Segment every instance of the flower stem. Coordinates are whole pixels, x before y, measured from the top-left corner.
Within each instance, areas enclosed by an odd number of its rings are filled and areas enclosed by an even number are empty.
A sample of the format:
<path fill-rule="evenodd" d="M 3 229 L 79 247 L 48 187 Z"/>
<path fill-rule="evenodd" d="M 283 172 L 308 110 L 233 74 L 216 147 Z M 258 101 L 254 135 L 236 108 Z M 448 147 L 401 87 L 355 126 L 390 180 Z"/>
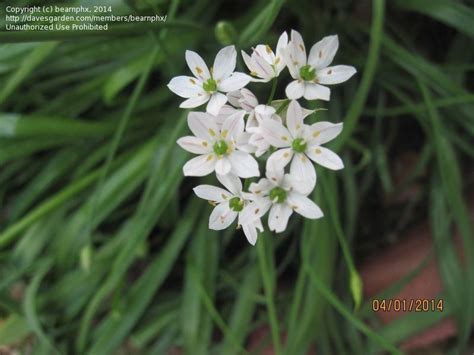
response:
<path fill-rule="evenodd" d="M 276 77 L 272 79 L 272 87 L 269 98 L 267 102 L 267 105 L 270 105 L 271 101 L 272 101 L 275 94 L 277 83 L 277 79 Z"/>
<path fill-rule="evenodd" d="M 273 345 L 276 355 L 282 354 L 281 349 L 280 334 L 274 299 L 274 279 L 275 275 L 274 270 L 269 270 L 269 264 L 266 252 L 268 248 L 273 252 L 271 245 L 267 239 L 272 236 L 268 233 L 264 233 L 259 239 L 257 243 L 258 258 L 261 271 L 264 288 L 270 326 Z"/>

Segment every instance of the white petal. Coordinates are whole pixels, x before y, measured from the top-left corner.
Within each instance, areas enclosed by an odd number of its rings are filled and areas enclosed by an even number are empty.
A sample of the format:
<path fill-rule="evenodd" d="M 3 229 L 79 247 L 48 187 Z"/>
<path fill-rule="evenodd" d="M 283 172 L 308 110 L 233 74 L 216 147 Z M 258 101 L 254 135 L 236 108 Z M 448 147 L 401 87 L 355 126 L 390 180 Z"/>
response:
<path fill-rule="evenodd" d="M 291 41 L 287 46 L 286 48 L 282 49 L 281 54 L 282 57 L 285 63 L 289 70 L 290 74 L 291 75 L 293 79 L 300 79 L 300 69 L 303 64 L 300 63 L 296 60 L 297 50 Z"/>
<path fill-rule="evenodd" d="M 340 134 L 343 128 L 343 122 L 335 124 L 330 122 L 325 121 L 321 121 L 311 125 L 310 134 L 308 142 L 309 145 L 321 145 L 328 142 L 332 140 Z"/>
<path fill-rule="evenodd" d="M 209 219 L 209 229 L 216 230 L 222 230 L 228 227 L 236 218 L 238 214 L 237 212 L 231 210 L 228 203 L 224 202 L 215 207 L 212 212 Z"/>
<path fill-rule="evenodd" d="M 243 73 L 237 72 L 233 72 L 229 77 L 225 78 L 222 82 L 218 84 L 218 90 L 224 92 L 228 92 L 237 90 L 242 88 L 247 85 L 250 81 L 251 77 Z"/>
<path fill-rule="evenodd" d="M 212 151 L 212 148 L 209 143 L 205 140 L 197 137 L 191 136 L 184 136 L 186 137 L 181 137 L 177 142 L 183 149 L 189 152 L 196 154 L 204 154 L 208 153 Z"/>
<path fill-rule="evenodd" d="M 240 90 L 241 98 L 239 98 L 239 102 L 241 107 L 248 112 L 252 111 L 258 104 L 258 101 L 256 97 L 251 91 L 246 88 L 243 88 Z"/>
<path fill-rule="evenodd" d="M 226 157 L 220 157 L 222 158 L 218 158 L 215 166 L 215 170 L 217 174 L 224 175 L 228 174 L 231 170 L 232 166 L 228 158 Z"/>
<path fill-rule="evenodd" d="M 336 84 L 341 83 L 346 81 L 356 73 L 356 69 L 354 67 L 345 65 L 338 65 L 336 66 L 328 67 L 320 70 L 316 73 L 319 83 L 324 84 Z"/>
<path fill-rule="evenodd" d="M 253 223 L 259 220 L 262 216 L 266 214 L 269 209 L 272 205 L 271 201 L 267 198 L 259 198 L 256 200 L 251 202 L 247 205 L 244 208 L 239 214 L 239 224 L 243 225 Z"/>
<path fill-rule="evenodd" d="M 281 148 L 285 147 L 289 147 L 291 143 L 291 135 L 289 131 L 280 123 L 274 120 L 270 119 L 264 119 L 260 124 L 260 132 L 269 143 L 275 147 Z"/>
<path fill-rule="evenodd" d="M 290 168 L 290 173 L 293 183 L 293 187 L 298 191 L 307 196 L 314 188 L 316 184 L 316 172 L 313 164 L 303 153 L 297 153 L 293 159 Z"/>
<path fill-rule="evenodd" d="M 311 149 L 308 149 L 306 153 L 309 157 L 312 160 L 320 165 L 332 170 L 338 170 L 343 169 L 344 165 L 340 157 L 335 153 L 328 149 L 324 147 L 318 146 L 320 147 L 311 147 Z"/>
<path fill-rule="evenodd" d="M 266 178 L 262 178 L 256 183 L 251 183 L 249 187 L 250 192 L 258 197 L 260 197 L 266 194 L 273 188 L 273 184 L 267 179 Z"/>
<path fill-rule="evenodd" d="M 213 172 L 215 167 L 216 161 L 215 157 L 211 153 L 206 155 L 201 155 L 190 160 L 183 166 L 183 174 L 186 176 L 205 176 Z"/>
<path fill-rule="evenodd" d="M 244 132 L 244 127 L 245 123 L 243 118 L 245 114 L 245 111 L 239 110 L 226 118 L 223 123 L 221 133 L 222 138 L 227 139 L 238 139 L 240 135 Z"/>
<path fill-rule="evenodd" d="M 217 174 L 216 176 L 220 183 L 228 189 L 232 194 L 236 196 L 240 196 L 242 192 L 242 184 L 240 179 L 236 176 L 232 174 L 228 174 L 224 175 Z"/>
<path fill-rule="evenodd" d="M 203 199 L 213 202 L 221 203 L 222 202 L 227 201 L 233 196 L 229 192 L 221 188 L 215 186 L 209 185 L 200 185 L 192 189 L 197 196 Z"/>
<path fill-rule="evenodd" d="M 279 233 L 283 232 L 286 228 L 288 223 L 289 218 L 294 211 L 285 203 L 278 203 L 273 205 L 270 211 L 268 222 L 270 230 Z"/>
<path fill-rule="evenodd" d="M 217 116 L 218 115 L 220 110 L 227 101 L 227 96 L 221 93 L 217 92 L 212 94 L 206 109 L 207 112 L 215 116 Z"/>
<path fill-rule="evenodd" d="M 276 166 L 269 166 L 271 163 L 269 165 L 268 161 L 266 165 L 267 165 L 268 169 L 266 169 L 266 173 L 265 174 L 268 180 L 275 186 L 280 186 L 283 182 L 285 176 L 284 171 L 283 169 L 278 169 L 278 167 Z"/>
<path fill-rule="evenodd" d="M 255 115 L 258 120 L 261 121 L 265 119 L 271 119 L 274 114 L 276 114 L 276 110 L 274 107 L 267 105 L 257 105 L 254 110 L 255 111 Z"/>
<path fill-rule="evenodd" d="M 210 141 L 215 138 L 219 130 L 215 117 L 203 112 L 190 112 L 187 117 L 188 125 L 193 134 L 197 137 L 205 140 Z"/>
<path fill-rule="evenodd" d="M 232 91 L 226 94 L 229 103 L 236 108 L 241 108 L 239 101 L 239 100 L 242 96 L 241 94 L 241 90 L 235 90 L 237 91 Z"/>
<path fill-rule="evenodd" d="M 287 201 L 288 203 L 294 211 L 306 218 L 315 219 L 323 217 L 323 213 L 321 210 L 313 201 L 299 193 L 295 192 L 291 192 L 288 194 Z"/>
<path fill-rule="evenodd" d="M 298 31 L 292 30 L 291 33 L 291 40 L 292 44 L 294 47 L 295 58 L 298 63 L 300 67 L 306 65 L 306 61 L 307 59 L 305 47 L 302 37 Z"/>
<path fill-rule="evenodd" d="M 271 154 L 267 161 L 266 165 L 266 169 L 269 170 L 283 170 L 286 166 L 291 160 L 293 156 L 293 152 L 291 148 L 286 148 L 278 150 Z"/>
<path fill-rule="evenodd" d="M 188 50 L 185 53 L 186 63 L 187 61 L 188 66 L 196 78 L 200 78 L 203 81 L 209 80 L 210 76 L 209 70 L 208 68 L 201 56 L 195 52 Z"/>
<path fill-rule="evenodd" d="M 308 64 L 312 65 L 315 69 L 319 69 L 327 67 L 333 60 L 338 48 L 339 43 L 337 35 L 333 35 L 325 37 L 314 45 L 311 49 L 308 60 Z"/>
<path fill-rule="evenodd" d="M 188 76 L 178 76 L 171 79 L 167 86 L 173 92 L 179 96 L 186 98 L 190 98 L 198 96 L 199 93 L 203 94 L 205 93 L 200 82 L 196 79 L 192 77 Z"/>
<path fill-rule="evenodd" d="M 287 47 L 288 43 L 288 36 L 286 32 L 287 31 L 283 32 L 279 38 L 276 49 L 275 58 L 275 70 L 278 76 L 282 70 L 283 70 L 285 66 L 285 62 L 283 57 L 282 54 L 283 49 Z"/>
<path fill-rule="evenodd" d="M 258 53 L 254 53 L 252 56 L 253 64 L 254 65 L 256 74 L 260 77 L 266 80 L 263 81 L 268 81 L 272 78 L 274 77 L 274 70 L 270 63 L 269 63 L 265 60 L 263 56 L 259 55 Z"/>
<path fill-rule="evenodd" d="M 308 100 L 314 100 L 319 99 L 327 101 L 329 101 L 330 97 L 330 89 L 324 86 L 318 84 L 310 83 L 305 83 L 304 94 L 304 98 Z"/>
<path fill-rule="evenodd" d="M 272 49 L 267 45 L 260 44 L 255 47 L 254 52 L 255 55 L 260 57 L 266 61 L 269 65 L 272 65 L 275 58 L 275 55 Z"/>
<path fill-rule="evenodd" d="M 205 94 L 190 98 L 182 102 L 179 106 L 181 108 L 194 108 L 200 106 L 208 101 L 210 97 L 209 94 L 205 93 Z"/>
<path fill-rule="evenodd" d="M 230 76 L 235 69 L 236 63 L 236 51 L 234 45 L 228 46 L 221 49 L 217 54 L 214 61 L 213 69 L 213 78 L 217 81 L 222 80 Z"/>
<path fill-rule="evenodd" d="M 300 105 L 296 100 L 292 100 L 289 105 L 287 111 L 286 118 L 287 126 L 293 138 L 297 138 L 303 126 L 303 120 L 302 109 Z"/>
<path fill-rule="evenodd" d="M 298 79 L 291 82 L 286 88 L 285 92 L 287 97 L 292 100 L 296 100 L 300 98 L 304 95 L 305 89 L 305 83 L 301 80 Z"/>
<path fill-rule="evenodd" d="M 251 73 L 252 75 L 257 74 L 257 69 L 254 61 L 247 53 L 242 50 L 241 53 L 243 59 L 247 67 Z"/>
<path fill-rule="evenodd" d="M 255 245 L 255 242 L 256 244 L 258 233 L 257 235 L 257 230 L 254 224 L 252 223 L 250 224 L 246 224 L 242 225 L 242 228 L 245 235 L 248 241 L 251 245 Z"/>
<path fill-rule="evenodd" d="M 228 157 L 232 165 L 231 172 L 237 176 L 244 178 L 254 177 L 255 176 L 259 176 L 260 174 L 257 161 L 249 154 L 241 151 L 233 151 Z"/>

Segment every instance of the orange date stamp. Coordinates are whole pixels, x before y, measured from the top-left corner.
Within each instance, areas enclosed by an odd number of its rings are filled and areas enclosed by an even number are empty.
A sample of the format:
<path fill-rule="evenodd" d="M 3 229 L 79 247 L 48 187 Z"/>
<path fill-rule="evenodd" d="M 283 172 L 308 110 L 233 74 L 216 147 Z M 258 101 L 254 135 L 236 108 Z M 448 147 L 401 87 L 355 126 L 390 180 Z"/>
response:
<path fill-rule="evenodd" d="M 372 308 L 373 312 L 439 312 L 443 312 L 444 308 L 444 299 L 373 299 L 372 302 Z"/>

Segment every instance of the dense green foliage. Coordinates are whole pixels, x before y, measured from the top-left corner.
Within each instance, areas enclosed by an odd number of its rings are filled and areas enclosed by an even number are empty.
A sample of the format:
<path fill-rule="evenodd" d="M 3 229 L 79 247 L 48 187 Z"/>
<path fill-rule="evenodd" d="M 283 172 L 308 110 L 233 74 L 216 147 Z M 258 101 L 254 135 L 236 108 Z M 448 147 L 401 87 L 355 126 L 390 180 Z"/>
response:
<path fill-rule="evenodd" d="M 249 335 L 264 325 L 270 325 L 265 343 L 272 343 L 279 354 L 303 354 L 315 343 L 319 354 L 367 354 L 383 349 L 396 353 L 400 341 L 452 314 L 460 332 L 450 350 L 463 351 L 469 339 L 474 311 L 474 242 L 465 193 L 472 181 L 474 126 L 472 73 L 474 54 L 474 10 L 461 2 L 444 0 L 350 1 L 270 0 L 254 1 L 76 0 L 75 4 L 111 4 L 116 12 L 168 14 L 167 23 L 111 26 L 108 34 L 77 32 L 0 33 L 0 344 L 33 349 L 35 354 L 98 354 L 121 353 L 162 354 L 175 346 L 190 354 L 247 354 Z M 207 229 L 210 206 L 192 194 L 192 186 L 212 179 L 183 178 L 181 168 L 190 155 L 178 148 L 175 140 L 186 133 L 186 112 L 178 107 L 180 100 L 165 87 L 171 77 L 187 72 L 184 49 L 198 50 L 209 62 L 221 46 L 232 43 L 245 50 L 260 42 L 274 46 L 280 32 L 294 28 L 301 32 L 308 47 L 324 36 L 337 33 L 341 44 L 335 62 L 355 66 L 359 73 L 347 83 L 333 89 L 330 103 L 317 104 L 330 110 L 314 113 L 308 120 L 344 121 L 344 132 L 333 144 L 345 161 L 345 170 L 329 174 L 319 169 L 315 199 L 326 214 L 324 219 L 312 221 L 294 217 L 283 235 L 264 234 L 252 248 L 238 229 L 218 233 Z M 356 267 L 368 255 L 389 246 L 391 236 L 429 217 L 434 232 L 434 252 L 445 287 L 446 311 L 442 313 L 411 314 L 383 327 L 361 297 L 361 283 Z M 416 168 L 407 172 L 402 182 L 393 181 L 393 164 L 405 151 L 417 154 Z M 415 182 L 420 188 L 416 194 L 395 208 L 384 206 L 384 196 L 404 194 Z M 455 225 L 460 232 L 467 266 L 463 269 L 455 254 L 451 228 Z M 288 77 L 286 71 L 276 90 L 282 98 Z M 269 90 L 256 92 L 262 102 L 269 96 Z M 15 5 L 33 5 L 38 1 L 18 0 Z M 279 334 L 286 333 L 286 341 L 282 344 Z"/>

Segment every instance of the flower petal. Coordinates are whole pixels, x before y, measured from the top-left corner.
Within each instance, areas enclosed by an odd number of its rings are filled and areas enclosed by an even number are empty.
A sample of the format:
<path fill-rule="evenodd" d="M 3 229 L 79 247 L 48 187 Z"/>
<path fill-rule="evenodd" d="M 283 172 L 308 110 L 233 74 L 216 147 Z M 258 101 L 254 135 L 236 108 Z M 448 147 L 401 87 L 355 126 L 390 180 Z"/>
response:
<path fill-rule="evenodd" d="M 190 98 L 198 96 L 199 93 L 203 94 L 205 93 L 200 82 L 196 79 L 192 77 L 188 76 L 178 76 L 171 79 L 167 86 L 174 93 L 184 98 Z"/>
<path fill-rule="evenodd" d="M 214 92 L 211 96 L 208 104 L 206 108 L 206 111 L 211 114 L 215 116 L 217 116 L 218 115 L 220 110 L 227 101 L 227 97 L 223 94 L 218 92 Z"/>
<path fill-rule="evenodd" d="M 308 59 L 308 63 L 316 69 L 326 68 L 333 60 L 338 48 L 339 43 L 337 35 L 333 35 L 325 37 L 314 45 L 312 47 Z"/>
<path fill-rule="evenodd" d="M 302 109 L 300 105 L 297 100 L 292 100 L 289 105 L 286 115 L 286 120 L 287 126 L 293 138 L 296 138 L 300 136 L 299 134 L 303 126 L 303 118 Z"/>
<path fill-rule="evenodd" d="M 335 124 L 330 122 L 325 121 L 321 121 L 314 124 L 310 126 L 310 133 L 308 143 L 310 145 L 321 145 L 328 142 L 332 140 L 340 134 L 343 128 L 343 122 Z"/>
<path fill-rule="evenodd" d="M 242 183 L 240 179 L 236 176 L 232 174 L 228 174 L 224 175 L 217 174 L 216 176 L 220 183 L 228 189 L 232 194 L 236 196 L 240 196 L 242 192 Z"/>
<path fill-rule="evenodd" d="M 328 67 L 321 70 L 317 71 L 318 82 L 322 84 L 336 84 L 341 83 L 346 81 L 356 73 L 356 69 L 354 67 L 345 65 L 338 65 L 336 66 Z"/>
<path fill-rule="evenodd" d="M 249 187 L 249 191 L 253 194 L 258 197 L 260 197 L 268 193 L 271 188 L 273 188 L 273 184 L 266 178 L 262 178 L 256 183 L 251 183 Z"/>
<path fill-rule="evenodd" d="M 207 93 L 205 94 L 190 98 L 182 102 L 179 106 L 181 108 L 194 108 L 200 106 L 205 103 L 209 100 L 210 97 Z"/>
<path fill-rule="evenodd" d="M 207 81 L 210 77 L 210 73 L 208 68 L 206 64 L 200 55 L 193 51 L 187 50 L 186 49 L 185 55 L 186 61 L 191 71 L 195 76 L 196 78 L 200 78 L 203 81 Z"/>
<path fill-rule="evenodd" d="M 275 76 L 274 70 L 270 63 L 262 56 L 257 52 L 254 52 L 252 55 L 253 64 L 255 69 L 256 74 L 260 77 L 264 79 L 265 82 L 267 82 Z"/>
<path fill-rule="evenodd" d="M 177 142 L 180 146 L 180 147 L 189 152 L 196 154 L 204 154 L 208 153 L 212 151 L 212 148 L 206 140 L 197 137 L 191 136 L 184 136 L 186 137 L 181 137 Z"/>
<path fill-rule="evenodd" d="M 273 106 L 266 105 L 260 104 L 262 105 L 257 105 L 254 110 L 255 111 L 255 115 L 259 122 L 265 119 L 271 119 L 274 114 L 276 114 L 276 110 Z"/>
<path fill-rule="evenodd" d="M 291 135 L 289 131 L 280 123 L 272 119 L 266 119 L 262 120 L 259 126 L 260 132 L 267 141 L 273 146 L 278 148 L 289 147 L 291 143 Z"/>
<path fill-rule="evenodd" d="M 290 168 L 290 175 L 293 182 L 293 188 L 305 195 L 308 195 L 314 188 L 316 184 L 316 173 L 315 168 L 312 162 L 302 153 L 297 153 L 293 159 Z"/>
<path fill-rule="evenodd" d="M 228 77 L 222 80 L 223 81 L 219 84 L 218 85 L 218 90 L 222 91 L 223 92 L 228 92 L 237 90 L 242 88 L 247 85 L 250 81 L 251 77 L 243 73 L 239 72 L 234 72 Z"/>
<path fill-rule="evenodd" d="M 285 149 L 280 149 L 271 154 L 266 163 L 266 169 L 269 170 L 283 170 L 293 157 L 293 152 L 291 148 L 283 148 Z"/>
<path fill-rule="evenodd" d="M 187 117 L 188 125 L 193 134 L 197 137 L 205 140 L 210 141 L 215 138 L 219 130 L 215 117 L 203 112 L 190 112 Z"/>
<path fill-rule="evenodd" d="M 275 62 L 274 62 L 276 74 L 279 75 L 282 70 L 283 70 L 285 66 L 285 62 L 283 57 L 282 55 L 282 51 L 287 47 L 288 43 L 288 36 L 286 32 L 287 31 L 283 32 L 279 38 L 276 49 L 275 56 Z"/>
<path fill-rule="evenodd" d="M 240 151 L 234 150 L 228 157 L 232 165 L 231 172 L 237 176 L 243 178 L 247 178 L 261 175 L 260 174 L 258 164 L 256 160 L 250 154 Z"/>
<path fill-rule="evenodd" d="M 219 187 L 214 186 L 210 185 L 200 185 L 193 188 L 193 190 L 197 196 L 205 200 L 212 202 L 220 203 L 228 200 L 233 196 L 229 192 Z"/>
<path fill-rule="evenodd" d="M 289 218 L 294 211 L 285 203 L 278 203 L 273 205 L 270 211 L 268 222 L 270 230 L 279 233 L 283 232 L 286 228 L 288 223 Z"/>
<path fill-rule="evenodd" d="M 241 107 L 248 112 L 252 111 L 258 104 L 258 101 L 256 97 L 251 91 L 246 88 L 242 88 L 240 91 L 241 97 L 239 98 L 239 102 Z"/>
<path fill-rule="evenodd" d="M 230 76 L 235 69 L 236 65 L 236 56 L 237 54 L 234 46 L 233 45 L 222 48 L 218 53 L 215 58 L 212 71 L 213 71 L 213 77 L 216 81 L 220 81 Z"/>
<path fill-rule="evenodd" d="M 300 68 L 303 64 L 297 62 L 296 58 L 297 52 L 297 50 L 291 41 L 286 48 L 282 49 L 281 53 L 282 59 L 283 57 L 284 62 L 288 68 L 290 73 L 293 79 L 300 79 Z"/>
<path fill-rule="evenodd" d="M 209 219 L 209 229 L 216 230 L 222 230 L 228 227 L 236 218 L 238 214 L 237 212 L 231 210 L 228 203 L 224 202 L 215 207 L 212 212 Z"/>
<path fill-rule="evenodd" d="M 284 174 L 284 170 L 282 169 L 278 169 L 277 166 L 268 166 L 272 163 L 269 164 L 268 161 L 266 165 L 270 168 L 267 169 L 265 174 L 267 178 L 273 186 L 281 186 L 283 182 L 286 175 Z"/>
<path fill-rule="evenodd" d="M 286 88 L 285 92 L 287 97 L 292 100 L 296 100 L 300 98 L 304 95 L 305 91 L 305 85 L 304 81 L 298 79 L 291 82 Z"/>
<path fill-rule="evenodd" d="M 330 99 L 330 89 L 324 86 L 318 84 L 310 83 L 305 83 L 304 94 L 304 98 L 308 100 L 314 100 L 319 99 L 327 101 L 331 100 Z"/>
<path fill-rule="evenodd" d="M 259 220 L 262 216 L 266 214 L 269 209 L 272 205 L 271 201 L 267 198 L 259 198 L 253 201 L 246 205 L 239 215 L 239 224 L 243 225 L 253 223 Z"/>
<path fill-rule="evenodd" d="M 300 67 L 306 65 L 307 59 L 306 51 L 304 43 L 302 37 L 300 33 L 292 29 L 291 34 L 291 42 L 294 47 L 294 52 L 296 61 L 298 62 Z"/>
<path fill-rule="evenodd" d="M 242 229 L 248 241 L 251 245 L 255 245 L 255 242 L 256 244 L 258 233 L 257 235 L 257 230 L 254 224 L 252 223 L 248 224 L 246 224 L 242 225 Z"/>
<path fill-rule="evenodd" d="M 323 213 L 321 210 L 313 201 L 299 193 L 294 191 L 289 193 L 287 199 L 288 203 L 294 211 L 306 218 L 315 219 L 323 217 Z"/>
<path fill-rule="evenodd" d="M 246 112 L 240 109 L 226 118 L 223 123 L 221 133 L 221 137 L 225 139 L 232 139 L 237 140 L 244 131 L 244 127 L 245 123 L 243 118 Z"/>
<path fill-rule="evenodd" d="M 224 175 L 228 174 L 231 170 L 232 166 L 228 158 L 226 157 L 221 157 L 223 158 L 218 158 L 215 166 L 215 170 L 217 174 Z"/>
<path fill-rule="evenodd" d="M 215 157 L 211 153 L 206 155 L 201 155 L 194 158 L 188 161 L 183 167 L 183 174 L 186 176 L 205 176 L 213 172 L 215 167 L 216 161 Z"/>
<path fill-rule="evenodd" d="M 310 159 L 322 166 L 332 170 L 339 170 L 344 168 L 344 165 L 341 159 L 337 154 L 326 148 L 321 146 L 317 147 L 312 146 L 310 150 L 309 148 L 306 152 Z"/>

